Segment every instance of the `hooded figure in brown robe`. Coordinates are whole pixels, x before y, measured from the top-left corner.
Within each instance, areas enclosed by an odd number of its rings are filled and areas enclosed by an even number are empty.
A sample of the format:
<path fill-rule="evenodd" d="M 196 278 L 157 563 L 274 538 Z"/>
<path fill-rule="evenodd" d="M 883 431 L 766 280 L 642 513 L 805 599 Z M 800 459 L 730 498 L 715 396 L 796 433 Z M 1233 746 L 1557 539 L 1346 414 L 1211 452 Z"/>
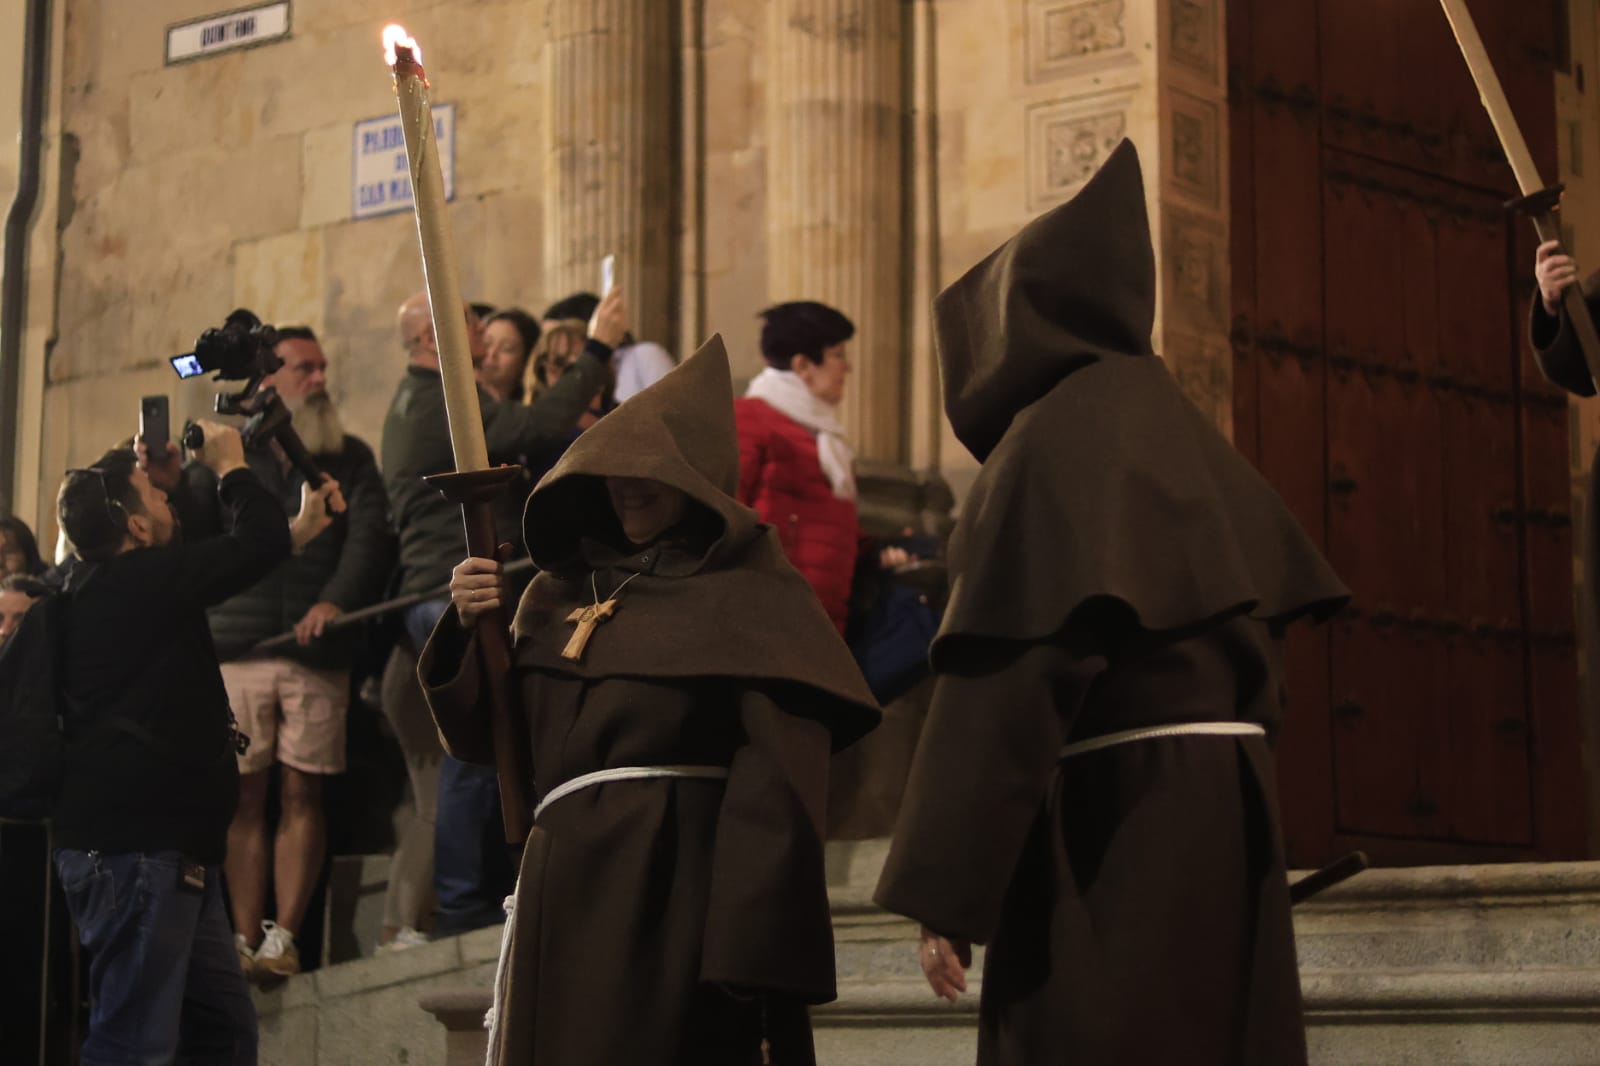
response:
<path fill-rule="evenodd" d="M 924 924 L 921 965 L 936 993 L 956 998 L 973 941 L 988 943 L 980 1008 L 979 1064 L 1089 1063 L 1294 1064 L 1307 1056 L 1271 753 L 1281 711 L 1278 633 L 1298 616 L 1330 616 L 1349 595 L 1276 495 L 1180 391 L 1151 346 L 1155 277 L 1138 155 L 1125 141 L 1075 199 L 1032 223 L 939 296 L 935 309 L 946 409 L 957 435 L 983 465 L 950 541 L 951 601 L 932 650 L 937 686 L 876 900 Z"/>
<path fill-rule="evenodd" d="M 541 572 L 523 595 L 512 626 L 514 668 L 527 721 L 538 808 L 525 850 L 498 981 L 490 1059 L 508 1066 L 619 1066 L 623 1064 L 811 1064 L 814 1060 L 806 1006 L 835 998 L 834 951 L 822 860 L 829 756 L 873 728 L 879 713 L 854 662 L 806 581 L 788 564 L 775 534 L 735 499 L 738 459 L 728 361 L 717 336 L 696 355 L 583 434 L 531 494 L 523 520 L 526 544 Z M 457 594 L 425 649 L 419 669 L 445 745 L 455 757 L 488 764 L 492 752 L 474 637 L 458 615 L 467 601 Z M 646 544 L 630 540 L 629 507 L 656 499 L 683 493 L 681 516 Z M 583 612 L 610 603 L 609 618 L 587 627 Z"/>

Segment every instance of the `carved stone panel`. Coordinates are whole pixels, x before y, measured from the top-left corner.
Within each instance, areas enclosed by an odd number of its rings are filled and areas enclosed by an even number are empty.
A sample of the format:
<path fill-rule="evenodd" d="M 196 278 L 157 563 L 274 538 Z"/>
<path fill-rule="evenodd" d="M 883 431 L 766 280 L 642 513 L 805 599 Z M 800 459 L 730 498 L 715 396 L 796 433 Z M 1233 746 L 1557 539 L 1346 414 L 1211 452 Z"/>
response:
<path fill-rule="evenodd" d="M 1226 338 L 1169 329 L 1160 343 L 1159 350 L 1174 378 L 1189 400 L 1197 406 L 1225 436 L 1232 438 L 1232 397 L 1231 348 Z"/>
<path fill-rule="evenodd" d="M 1220 110 L 1217 104 L 1173 88 L 1167 95 L 1170 121 L 1167 177 L 1170 189 L 1208 208 L 1220 210 L 1222 206 L 1221 173 Z"/>
<path fill-rule="evenodd" d="M 1170 325 L 1185 325 L 1201 331 L 1225 332 L 1227 328 L 1229 297 L 1229 250 L 1225 226 L 1221 221 L 1168 205 L 1164 211 L 1162 247 L 1159 254 L 1165 287 L 1164 311 Z"/>
<path fill-rule="evenodd" d="M 1132 64 L 1137 60 L 1128 44 L 1126 22 L 1126 0 L 1083 0 L 1067 3 L 1030 0 L 1028 14 L 1027 81 L 1036 82 L 1096 72 L 1110 67 Z"/>
<path fill-rule="evenodd" d="M 1115 146 L 1127 135 L 1127 112 L 1134 94 L 1125 90 L 1036 105 L 1029 109 L 1027 126 L 1028 210 L 1037 211 L 1070 198 L 1098 169 Z"/>
<path fill-rule="evenodd" d="M 1168 55 L 1172 63 L 1186 68 L 1211 80 L 1217 79 L 1219 68 L 1219 0 L 1168 0 Z"/>

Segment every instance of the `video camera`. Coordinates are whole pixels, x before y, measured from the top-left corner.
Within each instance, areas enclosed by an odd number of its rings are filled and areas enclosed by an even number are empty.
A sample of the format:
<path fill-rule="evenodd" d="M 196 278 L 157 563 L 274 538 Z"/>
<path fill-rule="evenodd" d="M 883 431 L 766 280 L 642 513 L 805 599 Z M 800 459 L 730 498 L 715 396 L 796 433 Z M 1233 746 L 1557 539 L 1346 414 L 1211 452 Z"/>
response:
<path fill-rule="evenodd" d="M 280 338 L 275 330 L 247 309 L 237 309 L 228 315 L 222 327 L 207 328 L 198 338 L 193 352 L 172 357 L 170 362 L 179 377 L 184 379 L 212 372 L 217 381 L 258 379 L 274 372 L 282 366 L 282 360 L 277 357 L 274 350 Z"/>
<path fill-rule="evenodd" d="M 210 373 L 215 381 L 246 381 L 244 388 L 235 393 L 218 393 L 214 401 L 217 414 L 244 416 L 248 419 L 239 432 L 247 449 L 255 440 L 274 438 L 313 488 L 320 487 L 325 478 L 292 426 L 292 415 L 273 387 L 262 387 L 262 381 L 284 365 L 274 350 L 280 338 L 276 330 L 262 322 L 252 311 L 240 308 L 229 314 L 221 327 L 207 328 L 197 339 L 194 351 L 171 357 L 169 362 L 182 380 Z M 204 437 L 202 428 L 190 421 L 185 426 L 181 441 L 191 451 L 203 445 Z"/>

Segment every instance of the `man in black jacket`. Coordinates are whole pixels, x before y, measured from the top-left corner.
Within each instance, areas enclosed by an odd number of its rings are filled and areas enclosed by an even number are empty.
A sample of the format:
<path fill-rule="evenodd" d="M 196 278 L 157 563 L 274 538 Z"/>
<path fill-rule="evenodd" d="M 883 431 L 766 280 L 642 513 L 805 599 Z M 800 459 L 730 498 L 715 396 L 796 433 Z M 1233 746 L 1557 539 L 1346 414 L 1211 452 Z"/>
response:
<path fill-rule="evenodd" d="M 58 520 L 84 561 L 69 576 L 65 697 L 69 742 L 54 815 L 55 863 L 80 940 L 91 955 L 89 1032 L 79 1059 L 86 1066 L 133 1061 L 256 1063 L 255 1014 L 234 952 L 219 883 L 228 827 L 238 796 L 236 736 L 204 611 L 260 579 L 290 552 L 289 528 L 283 509 L 246 466 L 236 430 L 202 421 L 206 442 L 196 457 L 217 475 L 219 504 L 230 518 L 228 534 L 192 543 L 181 542 L 173 511 L 128 450 L 111 451 L 89 469 L 69 471 L 58 493 Z"/>

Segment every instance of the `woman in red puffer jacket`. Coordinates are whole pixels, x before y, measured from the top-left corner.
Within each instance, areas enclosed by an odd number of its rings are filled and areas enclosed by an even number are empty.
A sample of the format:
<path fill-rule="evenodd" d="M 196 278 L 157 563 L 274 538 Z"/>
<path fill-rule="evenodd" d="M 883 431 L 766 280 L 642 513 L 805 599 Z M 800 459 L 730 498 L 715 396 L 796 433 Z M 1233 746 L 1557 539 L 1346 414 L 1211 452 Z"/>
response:
<path fill-rule="evenodd" d="M 854 570 L 866 543 L 858 528 L 853 452 L 845 441 L 837 412 L 849 370 L 845 347 L 855 328 L 845 314 L 820 303 L 805 301 L 779 304 L 762 312 L 761 351 L 768 365 L 735 404 L 741 459 L 738 497 L 776 529 L 790 561 L 808 579 L 840 633 L 844 632 Z"/>

